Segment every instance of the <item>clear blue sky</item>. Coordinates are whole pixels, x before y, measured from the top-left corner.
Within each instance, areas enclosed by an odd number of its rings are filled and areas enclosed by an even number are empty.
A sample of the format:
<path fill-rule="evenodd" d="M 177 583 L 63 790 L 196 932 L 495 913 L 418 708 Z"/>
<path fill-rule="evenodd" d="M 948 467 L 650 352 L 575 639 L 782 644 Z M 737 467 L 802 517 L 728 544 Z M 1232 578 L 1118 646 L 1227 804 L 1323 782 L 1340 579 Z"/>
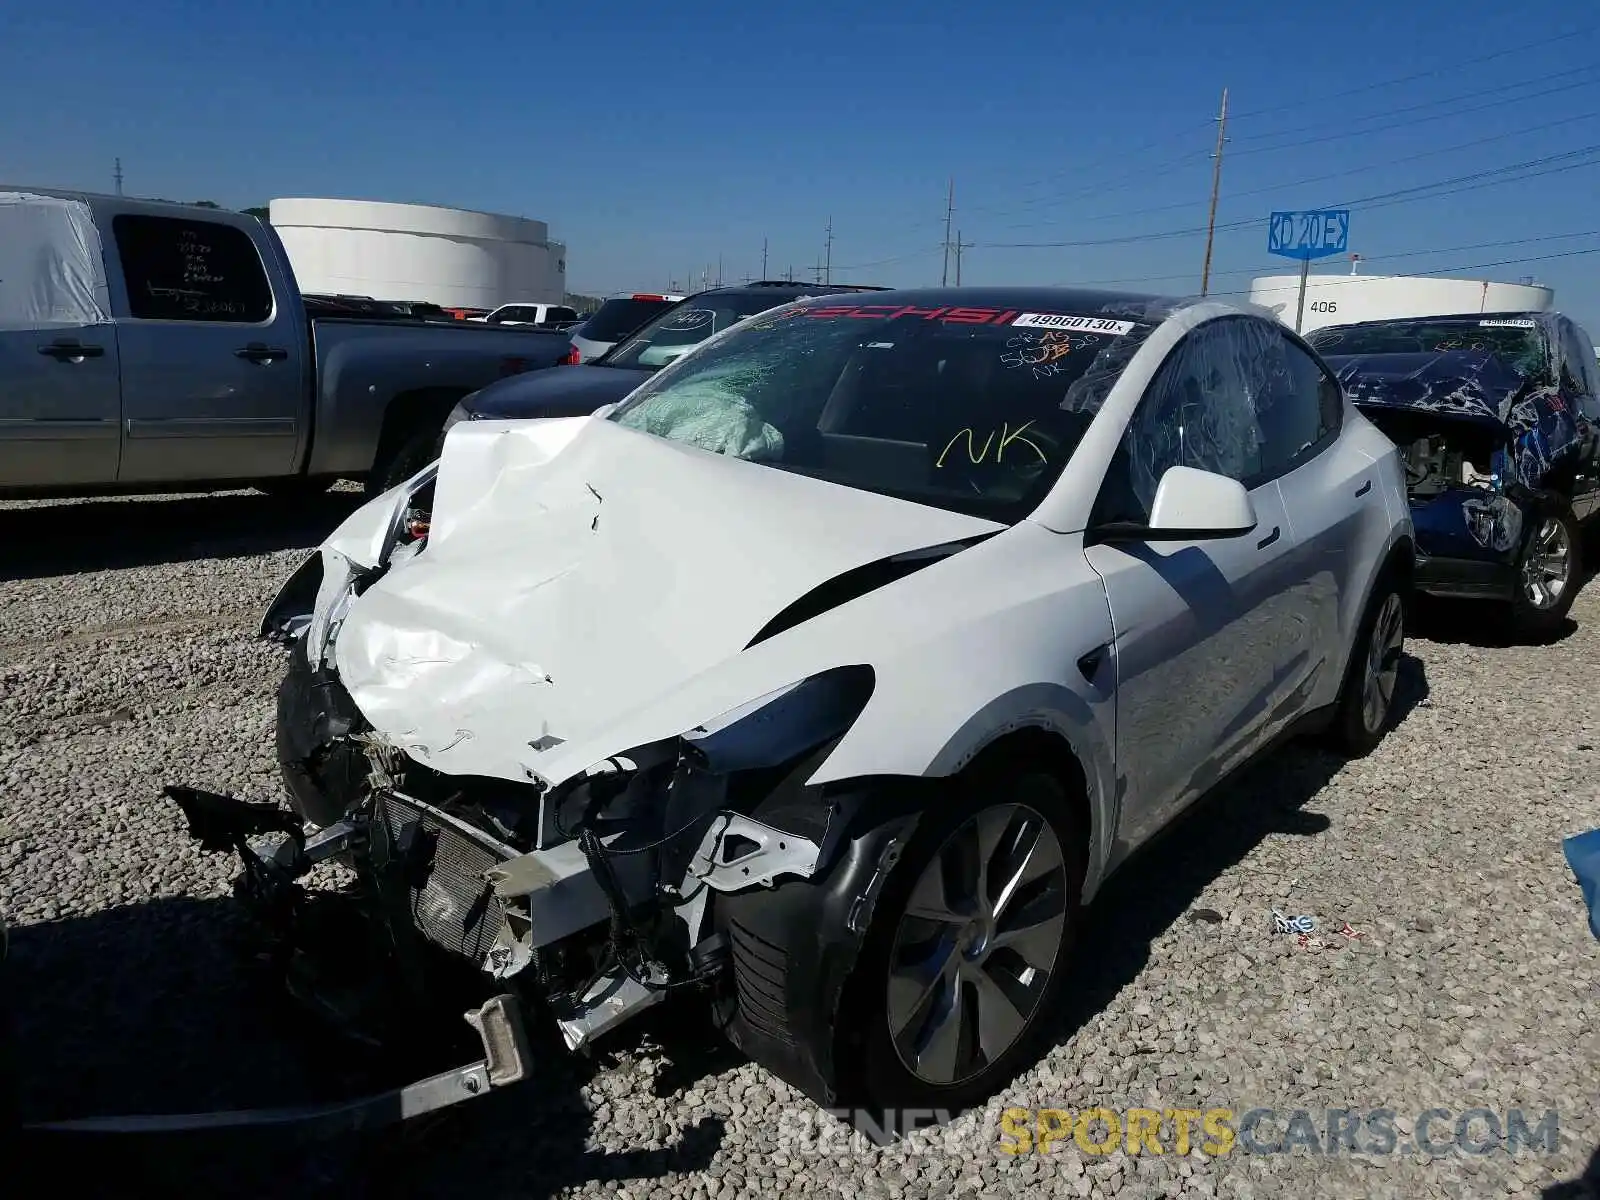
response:
<path fill-rule="evenodd" d="M 1599 248 L 1600 221 L 1600 14 L 1574 3 L 1356 0 L 1343 4 L 1153 2 L 1147 5 L 747 2 L 460 5 L 443 0 L 284 0 L 272 6 L 85 0 L 60 7 L 11 5 L 0 47 L 0 180 L 111 191 L 113 157 L 122 156 L 128 193 L 247 206 L 294 194 L 416 201 L 536 216 L 568 243 L 571 286 L 589 292 L 664 286 L 721 263 L 725 279 L 759 272 L 763 236 L 770 242 L 768 273 L 810 278 L 832 217 L 834 279 L 898 284 L 939 282 L 946 182 L 953 175 L 966 283 L 1128 281 L 1145 290 L 1196 291 L 1204 246 L 1201 234 L 1148 238 L 1205 225 L 1217 104 L 1226 85 L 1231 108 L 1219 223 L 1252 222 L 1217 234 L 1213 290 L 1240 289 L 1275 261 L 1264 252 L 1268 211 L 1354 201 L 1568 153 L 1532 170 L 1575 169 L 1406 203 L 1354 205 L 1351 242 L 1373 271 L 1429 271 Z M 1600 253 L 1466 271 L 1512 281 L 1529 274 L 1557 288 L 1557 302 L 1600 338 Z M 1122 238 L 1120 245 L 1024 246 Z"/>

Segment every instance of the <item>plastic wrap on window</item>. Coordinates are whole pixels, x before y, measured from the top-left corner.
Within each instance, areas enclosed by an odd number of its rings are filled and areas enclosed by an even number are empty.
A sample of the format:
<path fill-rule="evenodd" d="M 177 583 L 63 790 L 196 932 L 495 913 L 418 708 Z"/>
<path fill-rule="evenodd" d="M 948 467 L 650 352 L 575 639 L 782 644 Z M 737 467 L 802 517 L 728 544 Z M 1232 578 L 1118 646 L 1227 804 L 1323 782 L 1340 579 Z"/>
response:
<path fill-rule="evenodd" d="M 50 325 L 91 325 L 109 322 L 110 303 L 99 236 L 88 205 L 80 201 L 16 192 L 0 192 L 0 329 L 34 328 Z"/>
<path fill-rule="evenodd" d="M 1144 344 L 1155 327 L 1151 324 L 1140 324 L 1125 335 L 1112 339 L 1108 345 L 1101 349 L 1086 370 L 1069 387 L 1060 407 L 1065 411 L 1094 415 L 1102 407 L 1116 383 L 1122 376 L 1131 360 Z M 1109 307 L 1099 315 L 1113 315 Z M 1124 319 L 1145 320 L 1124 315 Z"/>
<path fill-rule="evenodd" d="M 1260 469 L 1264 417 L 1277 394 L 1291 394 L 1293 389 L 1275 386 L 1289 370 L 1285 340 L 1277 327 L 1248 319 L 1227 319 L 1204 325 L 1188 338 L 1154 381 L 1128 438 L 1131 485 L 1147 511 L 1152 505 L 1161 478 L 1171 466 L 1184 465 L 1245 480 Z"/>

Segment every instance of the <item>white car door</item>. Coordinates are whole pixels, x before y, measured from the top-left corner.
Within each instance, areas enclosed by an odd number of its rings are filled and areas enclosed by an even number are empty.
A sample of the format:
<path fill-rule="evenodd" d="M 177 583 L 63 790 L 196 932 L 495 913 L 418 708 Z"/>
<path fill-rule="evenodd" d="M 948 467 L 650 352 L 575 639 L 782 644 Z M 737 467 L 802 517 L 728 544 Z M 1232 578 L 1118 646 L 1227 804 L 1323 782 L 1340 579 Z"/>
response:
<path fill-rule="evenodd" d="M 1282 336 L 1285 369 L 1262 418 L 1269 455 L 1280 467 L 1280 490 L 1297 545 L 1298 577 L 1293 587 L 1300 596 L 1306 635 L 1287 660 L 1280 663 L 1276 703 L 1297 711 L 1331 701 L 1338 689 L 1345 651 L 1361 618 L 1367 584 L 1387 544 L 1391 520 L 1381 492 L 1377 458 L 1389 445 L 1378 432 L 1358 420 L 1354 428 L 1346 428 L 1344 394 L 1336 379 L 1285 331 Z"/>
<path fill-rule="evenodd" d="M 1112 618 L 1117 679 L 1116 767 L 1122 804 L 1118 853 L 1141 842 L 1276 731 L 1273 695 L 1286 648 L 1303 640 L 1294 536 L 1276 478 L 1264 478 L 1261 437 L 1242 352 L 1258 344 L 1258 336 L 1241 336 L 1240 317 L 1225 317 L 1199 326 L 1174 347 L 1142 398 L 1108 470 L 1090 526 L 1111 521 L 1146 522 L 1161 474 L 1177 464 L 1215 471 L 1247 484 L 1258 525 L 1245 536 L 1195 541 L 1088 544 L 1086 557 L 1105 583 Z"/>

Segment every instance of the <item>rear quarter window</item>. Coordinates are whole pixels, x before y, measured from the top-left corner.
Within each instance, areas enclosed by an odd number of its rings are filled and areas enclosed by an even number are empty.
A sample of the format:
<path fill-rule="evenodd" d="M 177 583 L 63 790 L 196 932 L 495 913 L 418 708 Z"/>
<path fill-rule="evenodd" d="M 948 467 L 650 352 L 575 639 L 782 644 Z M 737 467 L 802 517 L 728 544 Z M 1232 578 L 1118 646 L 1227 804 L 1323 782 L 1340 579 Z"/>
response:
<path fill-rule="evenodd" d="M 582 337 L 600 342 L 616 342 L 637 328 L 673 306 L 675 301 L 660 301 L 626 298 L 606 301 L 582 326 Z"/>

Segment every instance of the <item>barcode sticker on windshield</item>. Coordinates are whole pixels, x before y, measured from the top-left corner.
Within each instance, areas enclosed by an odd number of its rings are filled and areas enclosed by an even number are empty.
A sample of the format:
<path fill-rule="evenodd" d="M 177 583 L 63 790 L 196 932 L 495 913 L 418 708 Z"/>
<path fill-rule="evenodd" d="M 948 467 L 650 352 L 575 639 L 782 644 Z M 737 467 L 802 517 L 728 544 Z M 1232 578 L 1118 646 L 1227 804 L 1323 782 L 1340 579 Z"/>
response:
<path fill-rule="evenodd" d="M 1133 322 L 1075 315 L 1040 313 L 1024 313 L 1011 322 L 1014 327 L 1030 327 L 1089 333 L 1099 333 L 1114 336 L 1126 335 L 1134 326 Z"/>
<path fill-rule="evenodd" d="M 1536 323 L 1530 319 L 1504 319 L 1500 320 L 1480 320 L 1479 327 L 1528 328 L 1534 328 Z"/>

